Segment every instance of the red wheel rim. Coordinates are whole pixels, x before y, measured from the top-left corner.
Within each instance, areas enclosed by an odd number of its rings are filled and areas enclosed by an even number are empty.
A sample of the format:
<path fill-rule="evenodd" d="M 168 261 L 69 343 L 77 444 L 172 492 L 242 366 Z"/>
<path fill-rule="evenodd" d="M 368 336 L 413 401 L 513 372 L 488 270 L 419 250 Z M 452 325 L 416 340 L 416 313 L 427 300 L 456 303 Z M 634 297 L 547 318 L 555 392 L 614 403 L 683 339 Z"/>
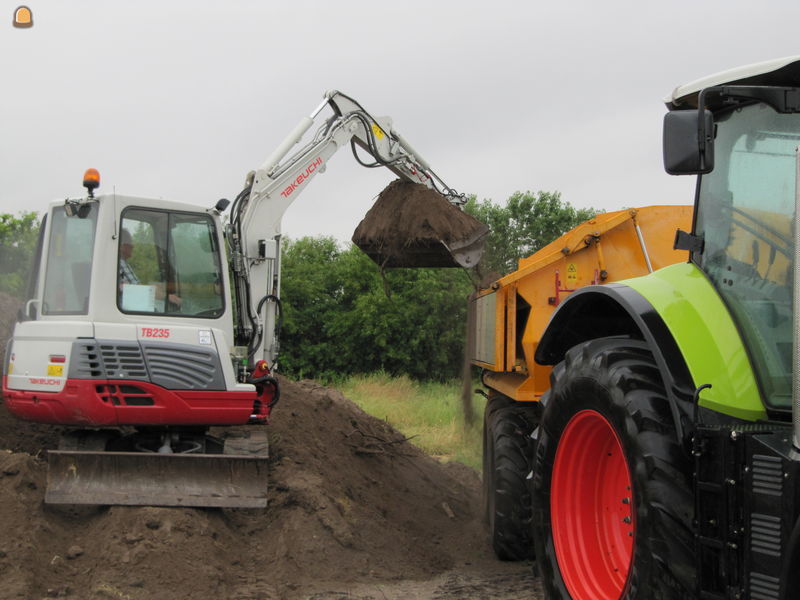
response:
<path fill-rule="evenodd" d="M 552 527 L 556 557 L 562 577 L 573 600 L 607 600 L 620 598 L 625 587 L 631 564 L 635 531 L 631 477 L 618 435 L 605 417 L 594 410 L 584 410 L 575 414 L 567 424 L 558 444 L 553 469 L 550 506 Z"/>

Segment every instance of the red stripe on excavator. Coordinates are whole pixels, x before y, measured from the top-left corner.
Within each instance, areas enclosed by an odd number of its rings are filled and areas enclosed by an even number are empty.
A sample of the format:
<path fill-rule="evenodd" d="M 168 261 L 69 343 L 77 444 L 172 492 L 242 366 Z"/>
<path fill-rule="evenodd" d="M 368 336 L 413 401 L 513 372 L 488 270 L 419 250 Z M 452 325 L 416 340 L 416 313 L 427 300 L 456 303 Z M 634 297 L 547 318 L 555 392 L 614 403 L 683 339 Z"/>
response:
<path fill-rule="evenodd" d="M 143 381 L 91 380 L 69 379 L 61 392 L 22 391 L 9 389 L 5 376 L 3 382 L 3 393 L 4 403 L 11 413 L 22 419 L 37 422 L 73 426 L 163 425 L 235 425 L 246 424 L 254 410 L 254 403 L 258 398 L 255 392 L 245 392 L 190 390 L 170 390 Z"/>

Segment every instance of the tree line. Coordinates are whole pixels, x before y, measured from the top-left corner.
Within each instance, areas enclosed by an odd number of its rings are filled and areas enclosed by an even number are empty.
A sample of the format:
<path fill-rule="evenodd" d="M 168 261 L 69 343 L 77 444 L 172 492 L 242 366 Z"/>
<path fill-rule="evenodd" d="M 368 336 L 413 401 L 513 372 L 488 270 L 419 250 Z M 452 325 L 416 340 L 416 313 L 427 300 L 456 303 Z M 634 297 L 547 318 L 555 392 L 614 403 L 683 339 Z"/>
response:
<path fill-rule="evenodd" d="M 0 292 L 22 299 L 26 295 L 29 274 L 33 266 L 33 256 L 37 240 L 40 221 L 35 212 L 26 212 L 17 217 L 10 214 L 0 214 Z"/>
<path fill-rule="evenodd" d="M 342 244 L 331 237 L 306 237 L 282 243 L 282 317 L 280 371 L 292 377 L 326 379 L 379 371 L 425 379 L 444 380 L 460 376 L 465 341 L 467 300 L 479 277 L 492 277 L 515 270 L 518 259 L 529 255 L 598 212 L 592 209 L 577 209 L 561 199 L 559 192 L 515 192 L 504 205 L 471 197 L 464 209 L 490 227 L 485 253 L 474 274 L 461 269 L 389 269 L 382 271 L 352 244 Z M 0 292 L 24 299 L 39 223 L 35 212 L 15 216 L 0 213 Z"/>

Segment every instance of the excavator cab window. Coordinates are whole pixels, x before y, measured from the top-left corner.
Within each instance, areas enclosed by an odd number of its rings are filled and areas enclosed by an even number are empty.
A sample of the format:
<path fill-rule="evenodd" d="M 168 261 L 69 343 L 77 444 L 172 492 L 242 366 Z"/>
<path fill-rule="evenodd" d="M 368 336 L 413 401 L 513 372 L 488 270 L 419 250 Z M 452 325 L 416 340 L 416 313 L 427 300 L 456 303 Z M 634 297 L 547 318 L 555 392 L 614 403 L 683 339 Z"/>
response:
<path fill-rule="evenodd" d="M 216 318 L 222 315 L 225 307 L 221 287 L 222 278 L 215 226 L 209 215 L 148 209 L 130 208 L 123 212 L 119 240 L 119 265 L 117 282 L 118 306 L 122 312 L 171 315 L 189 317 Z"/>
<path fill-rule="evenodd" d="M 50 216 L 51 220 L 44 285 L 42 315 L 88 315 L 93 253 L 97 220 L 98 208 L 96 203 L 87 203 L 83 207 L 84 218 L 69 217 L 63 207 L 54 208 Z"/>

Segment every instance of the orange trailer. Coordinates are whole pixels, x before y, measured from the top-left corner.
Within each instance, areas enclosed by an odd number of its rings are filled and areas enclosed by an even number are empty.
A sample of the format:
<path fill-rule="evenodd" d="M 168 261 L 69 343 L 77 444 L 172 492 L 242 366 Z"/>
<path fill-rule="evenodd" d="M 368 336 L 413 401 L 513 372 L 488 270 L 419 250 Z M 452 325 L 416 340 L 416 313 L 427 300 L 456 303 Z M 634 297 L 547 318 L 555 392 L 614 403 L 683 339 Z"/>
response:
<path fill-rule="evenodd" d="M 501 278 L 475 296 L 471 308 L 474 337 L 472 363 L 485 369 L 483 381 L 486 386 L 516 401 L 537 401 L 549 387 L 550 366 L 538 365 L 533 359 L 540 339 L 555 309 L 572 291 L 587 285 L 608 283 L 646 274 L 662 267 L 689 259 L 687 252 L 672 249 L 676 229 L 691 230 L 692 206 L 650 206 L 600 214 L 580 225 L 530 256 L 520 260 L 518 270 Z"/>
<path fill-rule="evenodd" d="M 551 366 L 536 364 L 534 356 L 555 310 L 572 292 L 584 286 L 610 283 L 646 274 L 671 264 L 688 260 L 687 251 L 672 250 L 677 229 L 691 230 L 692 206 L 652 206 L 601 214 L 585 222 L 530 256 L 519 261 L 519 268 L 474 295 L 470 304 L 471 362 L 483 369 L 482 382 L 488 389 L 484 423 L 483 463 L 485 508 L 494 551 L 499 558 L 506 560 L 530 559 L 533 547 L 530 532 L 531 499 L 527 481 L 528 461 L 534 450 L 531 434 L 539 420 L 542 405 L 538 402 L 550 386 Z M 597 315 L 602 321 L 609 316 Z"/>

